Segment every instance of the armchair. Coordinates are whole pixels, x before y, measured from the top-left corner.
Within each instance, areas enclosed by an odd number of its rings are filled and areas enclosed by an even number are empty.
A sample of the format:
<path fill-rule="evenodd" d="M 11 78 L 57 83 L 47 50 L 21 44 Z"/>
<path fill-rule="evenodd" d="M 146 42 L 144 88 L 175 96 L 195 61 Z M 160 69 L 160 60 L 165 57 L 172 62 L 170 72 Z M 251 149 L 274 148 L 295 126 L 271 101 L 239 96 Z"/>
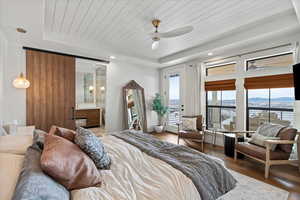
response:
<path fill-rule="evenodd" d="M 204 130 L 205 126 L 203 124 L 203 119 L 202 115 L 198 115 L 194 116 L 183 116 L 183 118 L 196 118 L 196 126 L 197 130 L 184 130 L 182 127 L 182 122 L 178 123 L 177 122 L 178 130 L 178 137 L 177 144 L 179 144 L 180 139 L 184 139 L 191 140 L 191 141 L 201 143 L 201 147 L 202 153 L 204 150 Z"/>
<path fill-rule="evenodd" d="M 237 142 L 237 136 L 245 133 L 236 133 L 235 147 L 234 158 L 235 162 L 237 159 L 237 154 L 240 153 L 248 157 L 264 164 L 265 164 L 265 178 L 267 179 L 269 176 L 270 167 L 273 165 L 295 164 L 299 164 L 299 172 L 300 170 L 300 165 L 299 160 L 289 160 L 290 155 L 292 151 L 293 144 L 298 143 L 298 156 L 299 158 L 300 138 L 300 133 L 297 133 L 297 130 L 292 128 L 287 127 L 283 129 L 278 133 L 279 140 L 265 140 L 265 147 L 260 146 L 256 145 L 246 142 Z M 271 149 L 271 145 L 277 144 L 276 148 L 273 152 Z M 297 134 L 299 135 L 296 141 L 295 138 Z"/>

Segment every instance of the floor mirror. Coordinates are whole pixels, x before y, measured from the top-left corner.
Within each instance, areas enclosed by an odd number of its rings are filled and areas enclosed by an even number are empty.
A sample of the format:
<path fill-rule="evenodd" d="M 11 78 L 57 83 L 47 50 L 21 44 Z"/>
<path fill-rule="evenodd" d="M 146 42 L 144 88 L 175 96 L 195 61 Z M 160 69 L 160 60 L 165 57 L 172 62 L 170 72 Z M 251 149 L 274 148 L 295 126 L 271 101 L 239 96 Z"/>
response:
<path fill-rule="evenodd" d="M 127 129 L 140 131 L 147 132 L 146 108 L 145 102 L 144 89 L 143 87 L 142 87 L 137 83 L 133 80 L 123 87 L 123 89 L 124 109 L 125 127 Z"/>

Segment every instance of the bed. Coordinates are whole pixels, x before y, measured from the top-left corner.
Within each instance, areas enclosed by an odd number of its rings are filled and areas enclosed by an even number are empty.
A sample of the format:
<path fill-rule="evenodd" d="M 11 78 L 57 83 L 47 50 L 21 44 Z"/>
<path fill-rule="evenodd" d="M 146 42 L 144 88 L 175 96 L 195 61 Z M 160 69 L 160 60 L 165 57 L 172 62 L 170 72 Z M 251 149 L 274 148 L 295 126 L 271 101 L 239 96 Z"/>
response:
<path fill-rule="evenodd" d="M 117 137 L 109 135 L 101 138 L 112 160 L 111 170 L 102 170 L 103 182 L 101 187 L 93 187 L 71 191 L 72 200 L 121 200 L 125 199 L 132 200 L 186 200 L 200 200 L 201 198 L 192 180 L 185 175 L 180 171 L 163 161 L 152 157 L 141 151 L 141 150 Z M 26 142 L 15 142 L 19 145 L 11 145 L 7 153 L 4 148 L 0 149 L 0 178 L 2 183 L 5 183 L 5 187 L 0 186 L 0 194 L 1 200 L 10 200 L 12 196 L 24 158 L 25 150 L 25 146 L 30 146 L 28 139 Z M 245 191 L 249 190 L 251 196 L 249 189 L 243 191 L 242 187 L 249 182 L 241 182 L 231 191 L 218 199 L 240 199 L 241 192 L 245 194 Z M 272 191 L 277 199 L 287 199 L 287 193 L 274 192 L 272 186 L 267 191 Z M 236 179 L 243 179 L 242 175 L 237 173 L 231 172 Z M 222 163 L 221 160 L 211 157 L 216 161 Z M 16 147 L 17 155 L 13 150 Z M 14 139 L 22 141 L 22 138 Z M 257 186 L 257 183 L 252 184 Z M 261 192 L 264 193 L 263 189 Z"/>

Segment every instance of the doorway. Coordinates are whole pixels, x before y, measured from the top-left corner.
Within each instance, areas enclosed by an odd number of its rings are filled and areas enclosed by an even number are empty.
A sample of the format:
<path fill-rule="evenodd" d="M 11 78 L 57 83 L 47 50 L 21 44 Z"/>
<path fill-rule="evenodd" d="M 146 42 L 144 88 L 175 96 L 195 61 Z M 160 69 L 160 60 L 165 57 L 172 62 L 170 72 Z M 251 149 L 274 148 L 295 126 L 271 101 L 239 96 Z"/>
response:
<path fill-rule="evenodd" d="M 166 104 L 169 108 L 169 111 L 166 117 L 166 130 L 172 132 L 177 133 L 177 125 L 181 120 L 181 118 L 184 113 L 184 82 L 185 77 L 184 68 L 173 68 L 175 69 L 171 69 L 165 70 L 163 72 L 163 92 L 165 96 L 166 100 Z"/>

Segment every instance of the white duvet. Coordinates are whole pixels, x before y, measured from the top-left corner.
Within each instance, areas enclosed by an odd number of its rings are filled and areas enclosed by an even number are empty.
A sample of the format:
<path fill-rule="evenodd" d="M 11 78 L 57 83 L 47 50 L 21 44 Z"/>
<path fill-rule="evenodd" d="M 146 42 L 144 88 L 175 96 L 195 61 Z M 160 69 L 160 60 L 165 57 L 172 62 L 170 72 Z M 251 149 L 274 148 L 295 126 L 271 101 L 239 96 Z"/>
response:
<path fill-rule="evenodd" d="M 101 171 L 103 178 L 103 183 L 101 187 L 94 187 L 78 190 L 71 191 L 72 200 L 201 200 L 199 194 L 192 181 L 180 172 L 164 162 L 149 156 L 143 153 L 138 149 L 112 136 L 108 136 L 101 138 L 112 160 L 111 170 Z M 14 142 L 6 138 L 6 143 L 4 140 L 0 141 L 0 196 L 0 200 L 10 200 L 12 196 L 22 165 L 27 147 L 32 143 L 28 139 Z M 232 174 L 238 181 L 237 187 L 220 198 L 220 200 L 239 200 L 243 199 L 252 200 L 257 200 L 258 195 L 260 199 L 271 200 L 286 200 L 289 193 L 283 190 L 248 177 L 235 172 L 231 171 Z M 0 140 L 5 136 L 0 136 Z"/>
<path fill-rule="evenodd" d="M 103 179 L 103 185 L 97 189 L 96 187 L 72 191 L 72 198 L 75 200 L 150 200 L 197 200 L 201 199 L 197 190 L 191 180 L 179 171 L 164 162 L 149 156 L 143 153 L 138 149 L 131 145 L 123 141 L 112 136 L 107 136 L 102 139 L 105 145 L 105 147 L 112 159 L 111 170 L 102 171 Z"/>
<path fill-rule="evenodd" d="M 72 196 L 72 200 L 181 200 L 185 199 L 190 200 L 197 200 L 201 199 L 197 190 L 190 179 L 188 178 L 180 172 L 164 162 L 149 156 L 143 153 L 138 149 L 131 145 L 130 145 L 123 141 L 112 136 L 108 136 L 101 138 L 112 160 L 111 170 L 100 170 L 103 177 L 103 183 L 101 187 L 94 187 L 78 190 L 71 191 Z M 17 148 L 17 153 L 22 155 L 6 153 L 0 149 L 0 178 L 1 182 L 0 193 L 1 200 L 10 200 L 14 190 L 23 161 L 25 152 L 30 143 L 26 142 L 22 146 L 9 147 L 10 152 L 15 148 Z"/>

